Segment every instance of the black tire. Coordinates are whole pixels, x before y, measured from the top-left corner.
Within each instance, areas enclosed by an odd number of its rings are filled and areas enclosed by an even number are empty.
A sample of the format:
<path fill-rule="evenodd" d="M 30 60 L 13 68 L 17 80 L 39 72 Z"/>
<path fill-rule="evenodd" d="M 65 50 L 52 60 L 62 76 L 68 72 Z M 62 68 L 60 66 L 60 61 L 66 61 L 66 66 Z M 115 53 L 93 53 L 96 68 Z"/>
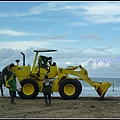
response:
<path fill-rule="evenodd" d="M 59 93 L 62 98 L 66 100 L 72 99 L 76 99 L 80 94 L 82 90 L 81 84 L 77 82 L 79 82 L 80 81 L 69 79 L 65 79 L 67 80 L 62 81 L 59 87 Z"/>
<path fill-rule="evenodd" d="M 81 95 L 82 90 L 82 86 L 81 82 L 76 79 L 75 79 L 79 86 L 79 89 L 78 96 L 75 98 L 79 97 L 80 93 Z"/>
<path fill-rule="evenodd" d="M 21 98 L 26 99 L 32 99 L 36 98 L 39 92 L 39 87 L 36 81 L 33 80 L 29 78 L 22 80 L 20 83 L 22 87 L 21 91 L 18 92 L 18 94 Z"/>

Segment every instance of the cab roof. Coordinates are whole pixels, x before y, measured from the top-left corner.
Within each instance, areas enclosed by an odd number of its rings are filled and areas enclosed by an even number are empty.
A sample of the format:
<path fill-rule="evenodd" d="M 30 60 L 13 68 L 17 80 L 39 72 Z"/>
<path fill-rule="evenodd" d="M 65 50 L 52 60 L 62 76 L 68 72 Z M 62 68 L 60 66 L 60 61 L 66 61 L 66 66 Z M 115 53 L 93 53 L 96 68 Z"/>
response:
<path fill-rule="evenodd" d="M 33 51 L 36 52 L 54 52 L 58 50 L 48 49 L 37 49 Z"/>

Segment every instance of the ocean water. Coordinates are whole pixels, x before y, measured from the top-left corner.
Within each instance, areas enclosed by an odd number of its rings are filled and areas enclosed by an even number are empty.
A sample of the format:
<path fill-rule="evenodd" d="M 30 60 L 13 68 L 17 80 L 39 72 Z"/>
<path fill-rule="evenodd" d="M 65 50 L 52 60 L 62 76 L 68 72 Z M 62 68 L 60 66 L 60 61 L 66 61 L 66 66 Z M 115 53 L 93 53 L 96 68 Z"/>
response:
<path fill-rule="evenodd" d="M 120 78 L 92 78 L 93 81 L 98 82 L 109 82 L 113 84 L 113 86 L 110 86 L 107 91 L 105 95 L 105 96 L 112 97 L 120 97 Z M 89 84 L 86 82 L 82 80 L 82 82 L 80 79 L 80 81 L 82 85 L 82 91 L 80 95 L 80 96 L 87 97 L 87 96 L 90 97 L 90 96 L 93 97 L 99 97 L 99 96 L 94 87 L 93 87 Z M 9 90 L 5 87 L 3 87 L 4 94 L 5 96 L 9 96 Z M 51 96 L 60 96 L 59 93 L 54 92 L 54 95 Z M 43 94 L 41 93 L 39 93 L 38 96 L 43 96 Z M 18 94 L 17 95 L 18 97 Z"/>
<path fill-rule="evenodd" d="M 105 95 L 105 96 L 112 97 L 120 97 L 120 78 L 92 78 L 93 81 L 100 82 L 109 82 L 113 84 L 113 85 L 109 87 Z M 81 81 L 82 87 L 82 92 L 80 96 L 94 96 L 92 97 L 96 96 L 95 97 L 99 96 L 94 87 L 90 86 L 87 82 L 83 81 Z"/>

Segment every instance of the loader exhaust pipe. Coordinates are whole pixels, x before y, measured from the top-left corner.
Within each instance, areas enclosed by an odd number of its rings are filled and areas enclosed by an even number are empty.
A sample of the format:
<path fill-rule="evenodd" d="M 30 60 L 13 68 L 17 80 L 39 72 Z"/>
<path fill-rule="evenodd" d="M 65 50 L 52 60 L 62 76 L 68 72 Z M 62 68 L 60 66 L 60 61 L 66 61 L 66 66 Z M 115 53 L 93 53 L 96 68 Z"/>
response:
<path fill-rule="evenodd" d="M 22 51 L 21 53 L 23 56 L 23 66 L 25 66 L 25 55 Z"/>

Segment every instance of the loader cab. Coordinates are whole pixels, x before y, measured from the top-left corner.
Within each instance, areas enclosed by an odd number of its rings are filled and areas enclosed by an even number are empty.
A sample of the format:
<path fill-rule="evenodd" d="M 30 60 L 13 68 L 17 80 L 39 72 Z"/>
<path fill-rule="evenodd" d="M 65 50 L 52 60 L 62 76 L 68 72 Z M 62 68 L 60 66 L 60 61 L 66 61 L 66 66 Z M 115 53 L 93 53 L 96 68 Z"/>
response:
<path fill-rule="evenodd" d="M 53 50 L 47 49 L 49 50 L 45 49 L 44 50 L 42 49 L 37 49 L 39 50 L 34 50 L 35 54 L 34 63 L 33 62 L 32 72 L 33 74 L 37 74 L 40 75 L 41 78 L 43 78 L 45 74 L 48 74 L 49 78 L 53 78 L 56 77 L 57 73 L 57 66 L 55 62 L 52 63 L 47 69 L 43 67 L 39 67 L 38 64 L 38 59 L 39 55 L 37 55 L 41 52 L 54 52 L 58 50 Z"/>

